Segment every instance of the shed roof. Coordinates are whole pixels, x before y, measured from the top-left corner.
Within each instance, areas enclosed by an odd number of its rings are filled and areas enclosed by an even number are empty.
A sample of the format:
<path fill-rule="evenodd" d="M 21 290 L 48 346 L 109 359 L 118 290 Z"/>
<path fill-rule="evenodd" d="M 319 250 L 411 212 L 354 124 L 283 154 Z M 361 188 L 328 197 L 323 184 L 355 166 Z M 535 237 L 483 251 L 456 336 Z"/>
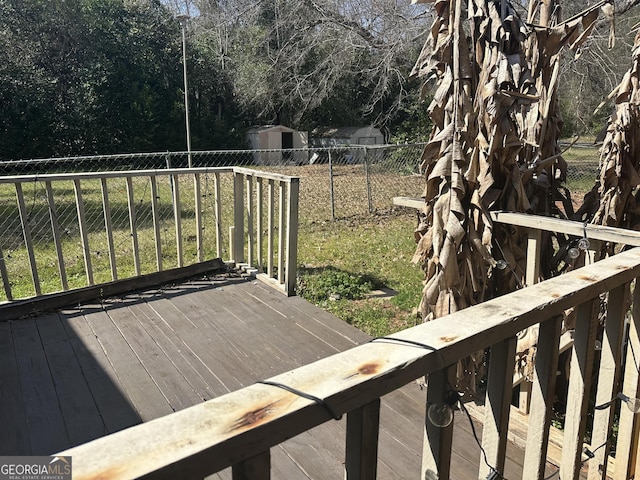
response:
<path fill-rule="evenodd" d="M 284 131 L 291 132 L 296 131 L 289 127 L 282 125 L 262 125 L 260 126 L 255 126 L 250 128 L 246 133 L 258 133 L 271 130 L 276 131 Z"/>
<path fill-rule="evenodd" d="M 372 134 L 381 134 L 378 129 L 372 126 L 351 126 L 347 127 L 318 127 L 314 129 L 311 133 L 313 137 L 330 138 L 350 138 L 359 131 L 365 129 L 370 130 Z"/>

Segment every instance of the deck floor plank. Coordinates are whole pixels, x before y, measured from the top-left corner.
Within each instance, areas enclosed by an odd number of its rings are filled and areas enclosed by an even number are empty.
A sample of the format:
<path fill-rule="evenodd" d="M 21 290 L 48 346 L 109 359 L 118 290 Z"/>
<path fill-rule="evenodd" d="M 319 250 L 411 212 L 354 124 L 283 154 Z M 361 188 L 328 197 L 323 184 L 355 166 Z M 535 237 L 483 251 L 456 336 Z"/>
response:
<path fill-rule="evenodd" d="M 100 414 L 94 398 L 84 375 L 76 354 L 69 340 L 59 315 L 51 315 L 37 320 L 36 324 L 40 335 L 60 406 L 68 432 L 71 445 L 78 445 L 100 437 L 106 435 L 108 431 Z"/>
<path fill-rule="evenodd" d="M 221 388 L 217 390 L 221 394 L 241 388 L 245 385 L 240 379 L 247 376 L 247 368 L 245 364 L 246 355 L 238 349 L 231 339 L 224 337 L 218 329 L 209 328 L 205 316 L 220 314 L 220 322 L 228 321 L 218 311 L 218 307 L 214 306 L 209 310 L 201 308 L 189 301 L 186 295 L 176 295 L 178 296 L 158 297 L 154 298 L 148 302 L 170 328 L 180 337 L 192 354 L 200 359 L 202 364 L 214 374 Z"/>
<path fill-rule="evenodd" d="M 159 346 L 139 322 L 133 308 L 141 309 L 140 300 L 136 298 L 130 298 L 125 301 L 124 306 L 108 309 L 107 313 L 124 338 L 146 371 L 168 402 L 174 412 L 196 404 L 202 402 L 202 398 L 197 394 L 169 357 Z M 169 353 L 174 355 L 178 351 Z"/>
<path fill-rule="evenodd" d="M 55 387 L 35 319 L 26 319 L 10 322 L 16 354 L 17 366 L 27 418 L 27 428 L 30 438 L 32 455 L 46 455 L 71 446 L 64 419 L 58 400 Z"/>
<path fill-rule="evenodd" d="M 147 421 L 173 412 L 172 408 L 140 361 L 131 348 L 128 342 L 114 324 L 105 310 L 89 312 L 85 317 L 100 345 L 117 375 L 119 380 L 138 415 L 142 421 Z"/>
<path fill-rule="evenodd" d="M 214 388 L 218 380 L 209 371 L 198 368 L 201 363 L 200 359 L 192 353 L 172 330 L 168 329 L 155 310 L 146 304 L 133 304 L 128 308 L 135 316 L 142 327 L 170 360 L 196 393 L 201 401 L 205 401 L 219 395 L 219 388 Z"/>
<path fill-rule="evenodd" d="M 88 308 L 78 311 L 61 311 L 61 319 L 69 340 L 97 406 L 108 433 L 113 433 L 128 427 L 141 423 L 141 418 L 133 407 L 131 402 L 113 367 L 87 321 L 84 314 L 97 309 Z M 96 308 L 101 311 L 100 306 Z"/>
<path fill-rule="evenodd" d="M 8 448 L 14 448 L 26 454 L 31 454 L 30 439 L 28 433 L 27 416 L 22 396 L 22 389 L 19 376 L 13 337 L 11 333 L 11 326 L 9 322 L 1 322 L 0 327 L 0 425 L 4 426 L 0 430 L 0 455 L 7 455 L 11 452 Z"/>

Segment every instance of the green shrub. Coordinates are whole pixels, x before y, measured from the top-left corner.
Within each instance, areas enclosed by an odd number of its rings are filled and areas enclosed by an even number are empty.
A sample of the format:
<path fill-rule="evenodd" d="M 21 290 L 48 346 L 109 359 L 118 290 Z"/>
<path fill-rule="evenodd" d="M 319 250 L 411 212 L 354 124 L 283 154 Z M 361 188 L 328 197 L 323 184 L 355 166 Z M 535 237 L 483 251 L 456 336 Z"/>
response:
<path fill-rule="evenodd" d="M 336 300 L 342 299 L 355 300 L 363 298 L 365 294 L 372 290 L 372 284 L 363 276 L 350 273 L 332 268 L 324 268 L 320 272 L 306 275 L 300 275 L 298 283 L 298 294 L 310 302 L 320 303 L 331 299 Z"/>

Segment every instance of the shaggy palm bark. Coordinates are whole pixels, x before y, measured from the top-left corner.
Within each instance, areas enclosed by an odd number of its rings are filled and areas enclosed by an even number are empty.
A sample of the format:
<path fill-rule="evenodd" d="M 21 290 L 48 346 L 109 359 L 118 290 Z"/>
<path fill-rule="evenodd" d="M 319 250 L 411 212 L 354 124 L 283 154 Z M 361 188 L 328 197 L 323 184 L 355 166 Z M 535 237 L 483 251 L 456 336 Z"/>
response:
<path fill-rule="evenodd" d="M 434 127 L 422 157 L 422 170 L 425 175 L 424 206 L 416 233 L 417 246 L 414 261 L 422 265 L 426 277 L 419 311 L 425 322 L 520 288 L 524 282 L 525 234 L 515 227 L 500 227 L 492 223 L 488 212 L 495 210 L 553 215 L 566 218 L 572 214 L 569 192 L 562 187 L 566 172 L 566 164 L 558 149 L 561 121 L 556 93 L 560 50 L 567 46 L 577 51 L 595 25 L 600 4 L 566 22 L 550 17 L 555 1 L 544 0 L 530 7 L 528 22 L 523 22 L 509 1 L 477 0 L 435 0 L 434 4 L 435 18 L 429 38 L 414 68 L 414 75 L 437 82 L 429 111 Z M 473 359 L 458 371 L 458 378 L 473 378 L 477 362 Z M 547 236 L 542 262 L 551 265 L 551 238 Z M 554 274 L 555 266 L 542 270 L 543 277 Z M 536 19 L 545 26 L 531 26 Z"/>
<path fill-rule="evenodd" d="M 616 98 L 614 111 L 608 122 L 607 131 L 601 151 L 601 170 L 596 186 L 600 199 L 599 206 L 591 222 L 596 224 L 640 230 L 640 192 L 638 188 L 640 182 L 640 32 L 635 38 L 632 54 L 632 65 L 617 88 L 613 91 L 611 97 Z M 603 254 L 611 253 L 612 245 L 607 245 Z"/>

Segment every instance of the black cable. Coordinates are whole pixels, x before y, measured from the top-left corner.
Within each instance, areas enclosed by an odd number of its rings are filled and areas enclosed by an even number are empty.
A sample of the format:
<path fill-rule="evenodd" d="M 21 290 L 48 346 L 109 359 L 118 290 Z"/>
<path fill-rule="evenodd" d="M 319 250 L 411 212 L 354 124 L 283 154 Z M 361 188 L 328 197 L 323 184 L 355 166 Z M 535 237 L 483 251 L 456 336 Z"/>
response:
<path fill-rule="evenodd" d="M 323 406 L 335 420 L 339 420 L 342 418 L 342 414 L 336 413 L 325 400 L 281 383 L 266 380 L 255 382 L 261 384 L 277 387 L 299 396 L 306 399 L 310 400 L 318 404 Z"/>
<path fill-rule="evenodd" d="M 372 343 L 376 341 L 385 340 L 391 342 L 389 343 L 396 342 L 413 346 L 426 349 L 431 351 L 438 352 L 439 350 L 435 347 L 419 342 L 407 339 L 397 338 L 383 336 L 381 337 L 375 337 L 370 340 L 369 343 Z"/>

